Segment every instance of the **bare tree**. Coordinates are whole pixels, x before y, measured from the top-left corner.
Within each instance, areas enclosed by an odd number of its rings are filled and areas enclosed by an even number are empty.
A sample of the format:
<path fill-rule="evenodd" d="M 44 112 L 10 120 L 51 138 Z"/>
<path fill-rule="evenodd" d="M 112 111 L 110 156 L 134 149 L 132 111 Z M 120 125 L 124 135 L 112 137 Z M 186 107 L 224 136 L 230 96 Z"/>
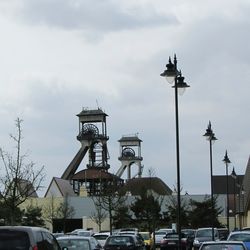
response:
<path fill-rule="evenodd" d="M 119 192 L 120 187 L 119 182 L 118 184 L 114 177 L 102 190 L 101 190 L 99 198 L 101 207 L 108 213 L 110 225 L 110 234 L 112 234 L 113 221 L 113 217 L 115 213 L 122 205 L 123 204 L 125 204 L 126 198 L 123 194 Z"/>
<path fill-rule="evenodd" d="M 21 126 L 22 120 L 17 117 L 15 126 L 17 131 L 16 135 L 10 134 L 10 138 L 14 141 L 15 145 L 15 153 L 6 152 L 0 147 L 0 155 L 4 168 L 5 173 L 0 178 L 0 187 L 1 197 L 5 204 L 8 209 L 10 210 L 11 214 L 10 222 L 12 225 L 15 224 L 15 212 L 19 205 L 26 201 L 30 197 L 35 195 L 37 191 L 41 189 L 41 185 L 45 177 L 44 170 L 44 166 L 36 170 L 35 169 L 35 163 L 31 161 L 26 163 L 27 154 L 22 154 L 22 131 Z"/>
<path fill-rule="evenodd" d="M 49 198 L 49 202 L 45 205 L 43 207 L 43 216 L 46 222 L 51 223 L 49 224 L 53 225 L 53 219 L 55 219 L 59 218 L 59 213 L 58 209 L 60 205 L 61 204 L 56 204 L 55 198 L 56 199 L 54 196 L 52 196 Z"/>
<path fill-rule="evenodd" d="M 75 212 L 75 211 L 74 207 L 69 204 L 68 195 L 66 195 L 63 200 L 63 202 L 61 202 L 58 208 L 58 214 L 57 214 L 59 219 L 62 219 L 63 225 L 63 232 L 66 232 L 66 220 L 72 218 L 74 216 Z"/>
<path fill-rule="evenodd" d="M 96 211 L 92 212 L 91 216 L 90 217 L 92 221 L 98 225 L 99 233 L 101 230 L 101 226 L 103 222 L 104 222 L 107 217 L 107 213 L 104 210 L 101 203 L 101 197 L 99 196 L 95 197 L 92 197 L 92 199 L 94 203 Z"/>

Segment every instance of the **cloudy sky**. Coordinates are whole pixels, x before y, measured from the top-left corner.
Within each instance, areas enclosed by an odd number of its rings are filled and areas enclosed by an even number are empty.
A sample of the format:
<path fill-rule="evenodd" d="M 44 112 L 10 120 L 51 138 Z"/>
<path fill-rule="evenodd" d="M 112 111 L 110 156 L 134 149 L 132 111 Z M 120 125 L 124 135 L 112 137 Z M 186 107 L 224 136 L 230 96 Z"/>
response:
<path fill-rule="evenodd" d="M 100 107 L 108 114 L 107 123 L 109 139 L 108 146 L 110 157 L 110 172 L 115 173 L 119 167 L 119 139 L 124 135 L 137 133 L 142 142 L 142 151 L 144 170 L 144 176 L 148 176 L 148 170 L 153 169 L 155 175 L 159 177 L 172 189 L 176 184 L 175 119 L 174 90 L 161 76 L 169 57 L 177 54 L 178 63 L 187 83 L 191 86 L 179 100 L 181 184 L 183 191 L 192 194 L 210 194 L 209 144 L 203 136 L 210 120 L 218 141 L 213 145 L 213 170 L 215 175 L 224 175 L 225 167 L 222 161 L 226 149 L 232 163 L 229 168 L 230 173 L 234 165 L 237 174 L 244 174 L 249 156 L 250 137 L 249 132 L 250 124 L 249 107 L 250 51 L 249 38 L 250 16 L 250 2 L 246 0 L 188 0 L 171 1 L 167 0 L 27 0 L 1 0 L 0 5 L 0 113 L 1 117 L 0 134 L 0 146 L 11 151 L 14 147 L 8 135 L 15 131 L 15 121 L 18 116 L 23 120 L 23 152 L 28 152 L 30 160 L 35 161 L 38 167 L 44 165 L 47 173 L 45 186 L 49 183 L 53 176 L 60 177 L 80 147 L 80 143 L 75 139 L 78 132 L 78 119 L 76 115 L 85 107 L 94 108 Z"/>

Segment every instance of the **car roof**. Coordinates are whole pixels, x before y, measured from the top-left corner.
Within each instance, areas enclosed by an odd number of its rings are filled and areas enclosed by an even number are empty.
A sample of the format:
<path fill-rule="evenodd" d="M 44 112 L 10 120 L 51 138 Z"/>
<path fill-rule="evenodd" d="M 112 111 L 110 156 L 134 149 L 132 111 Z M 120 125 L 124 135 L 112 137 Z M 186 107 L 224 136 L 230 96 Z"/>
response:
<path fill-rule="evenodd" d="M 99 235 L 108 235 L 109 237 L 110 233 L 111 232 L 104 232 L 100 233 L 94 233 L 94 236 Z"/>
<path fill-rule="evenodd" d="M 239 243 L 245 245 L 244 242 L 240 241 L 230 241 L 225 240 L 221 241 L 208 241 L 201 243 L 204 244 L 235 244 Z"/>
<path fill-rule="evenodd" d="M 56 239 L 58 240 L 63 239 L 80 239 L 89 240 L 94 237 L 89 236 L 91 237 L 82 236 L 78 235 L 62 235 L 64 236 L 60 236 Z"/>
<path fill-rule="evenodd" d="M 117 237 L 115 238 L 121 237 L 119 238 L 128 237 L 133 237 L 133 238 L 137 235 L 131 234 L 122 234 L 120 235 L 110 235 L 109 238 L 112 238 Z"/>
<path fill-rule="evenodd" d="M 47 229 L 40 227 L 24 226 L 0 226 L 0 229 L 5 229 L 16 230 L 31 231 L 39 231 L 50 232 Z"/>
<path fill-rule="evenodd" d="M 242 231 L 234 231 L 230 232 L 229 236 L 230 235 L 241 234 L 250 234 L 250 231 L 244 230 Z"/>

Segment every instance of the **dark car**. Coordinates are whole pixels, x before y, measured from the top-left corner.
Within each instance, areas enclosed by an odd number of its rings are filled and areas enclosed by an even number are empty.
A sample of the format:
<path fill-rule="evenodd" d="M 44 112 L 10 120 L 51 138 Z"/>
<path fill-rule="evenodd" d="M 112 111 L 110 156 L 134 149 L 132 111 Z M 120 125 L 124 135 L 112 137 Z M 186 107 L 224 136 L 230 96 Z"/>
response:
<path fill-rule="evenodd" d="M 165 235 L 161 241 L 161 242 L 160 246 L 161 250 L 167 250 L 180 249 L 185 250 L 193 248 L 190 246 L 191 242 L 189 240 L 187 235 L 183 233 L 181 233 L 180 248 L 179 247 L 179 234 L 177 233 L 169 233 Z"/>
<path fill-rule="evenodd" d="M 106 241 L 104 246 L 104 250 L 145 250 L 145 246 L 144 243 L 139 236 L 135 235 L 111 235 L 113 236 L 109 236 Z"/>
<path fill-rule="evenodd" d="M 38 227 L 18 226 L 0 226 L 0 250 L 7 250 L 5 249 L 12 250 L 18 249 L 27 250 L 35 249 L 38 250 L 60 250 L 60 247 L 57 241 L 53 235 L 47 230 L 43 228 Z"/>
<path fill-rule="evenodd" d="M 219 228 L 217 229 L 219 234 L 219 239 L 222 240 L 226 240 L 229 234 L 229 230 L 226 228 Z"/>
<path fill-rule="evenodd" d="M 195 237 L 195 230 L 193 229 L 182 229 L 181 232 L 185 234 L 188 242 L 187 246 L 188 244 L 188 249 L 189 249 L 191 250 L 193 246 L 193 242 Z"/>

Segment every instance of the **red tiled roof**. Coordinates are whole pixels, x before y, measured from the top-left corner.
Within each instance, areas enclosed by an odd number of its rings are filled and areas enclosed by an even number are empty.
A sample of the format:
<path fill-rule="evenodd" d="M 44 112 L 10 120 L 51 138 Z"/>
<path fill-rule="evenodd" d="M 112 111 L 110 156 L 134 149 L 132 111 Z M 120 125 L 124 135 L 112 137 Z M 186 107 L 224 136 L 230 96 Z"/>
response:
<path fill-rule="evenodd" d="M 93 179 L 118 179 L 120 178 L 104 170 L 98 168 L 98 167 L 96 168 L 91 168 L 82 170 L 75 174 L 72 178 L 72 180 L 76 180 Z"/>

